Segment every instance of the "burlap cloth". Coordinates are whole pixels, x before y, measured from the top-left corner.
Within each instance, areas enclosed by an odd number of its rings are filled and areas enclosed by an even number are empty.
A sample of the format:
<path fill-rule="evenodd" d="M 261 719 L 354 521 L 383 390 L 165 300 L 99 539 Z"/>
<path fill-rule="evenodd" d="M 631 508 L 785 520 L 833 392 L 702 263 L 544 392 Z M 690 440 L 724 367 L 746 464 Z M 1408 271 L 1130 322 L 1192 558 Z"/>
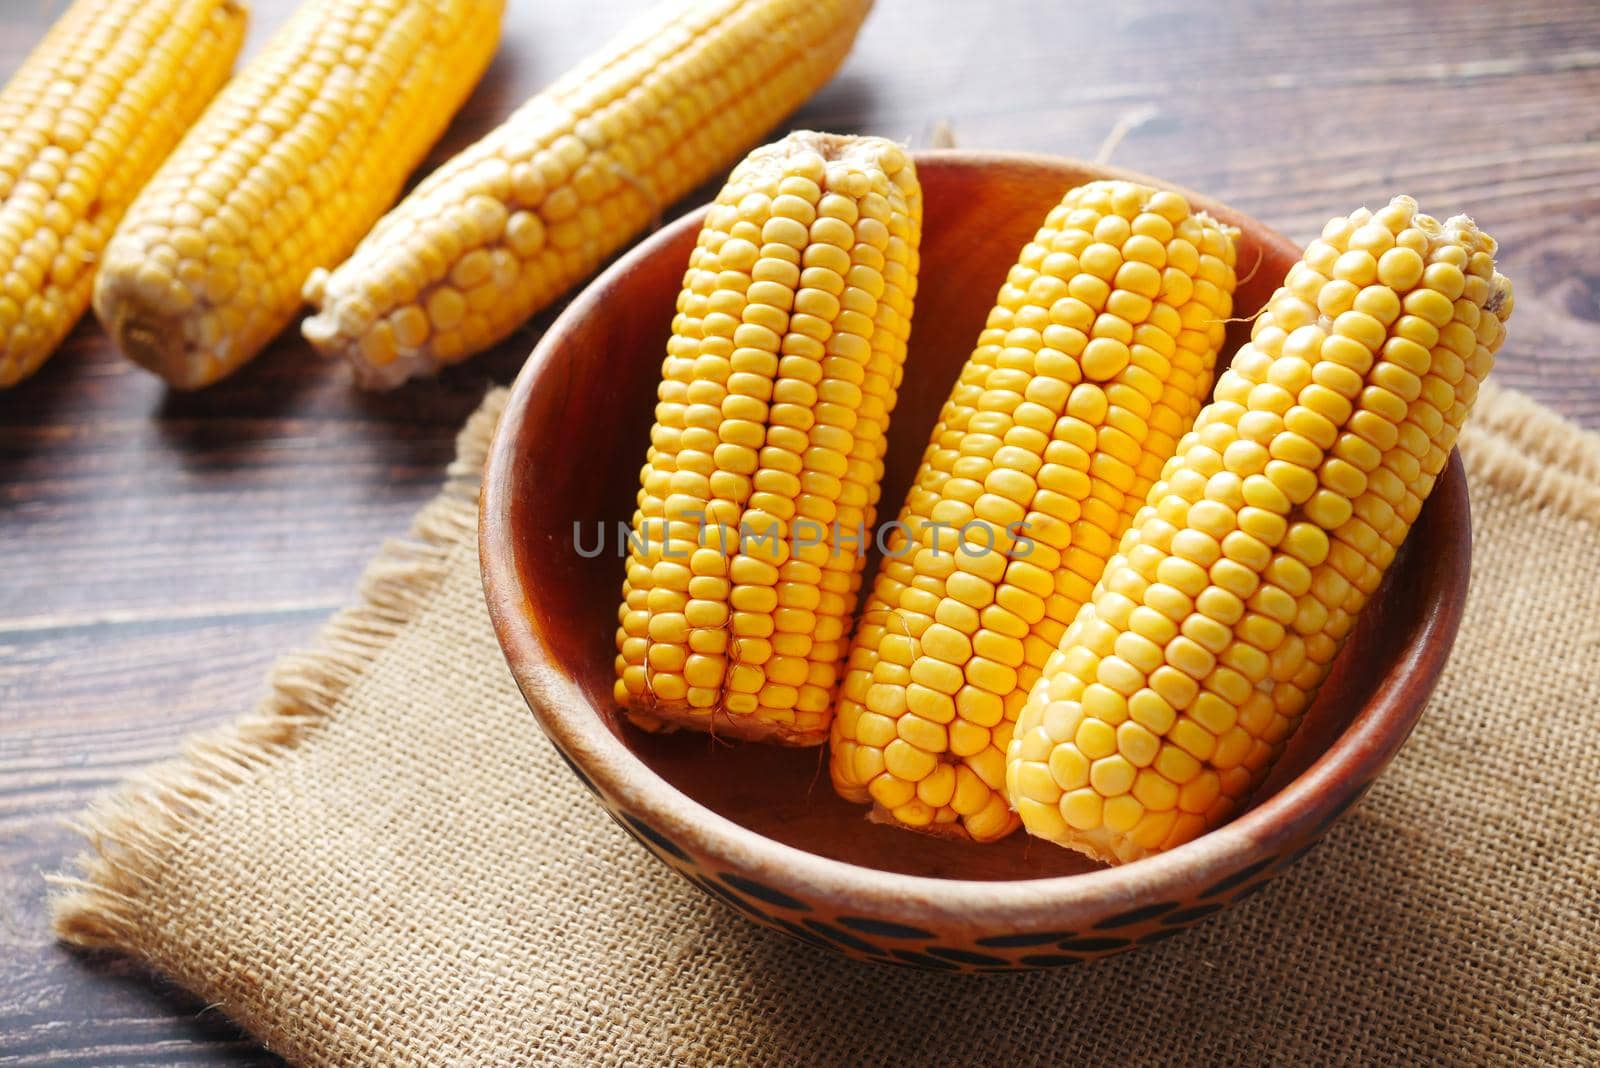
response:
<path fill-rule="evenodd" d="M 67 941 L 129 953 L 220 1007 L 287 1059 L 308 1064 L 1317 1064 L 1502 1063 L 1596 1065 L 1600 1056 L 1600 436 L 1582 433 L 1518 395 L 1487 390 L 1464 441 L 1476 527 L 1472 594 L 1465 624 L 1433 708 L 1365 802 L 1333 828 L 1328 841 L 1266 890 L 1178 939 L 1069 972 L 965 978 L 853 963 L 757 928 L 670 873 L 607 821 L 540 735 L 505 669 L 481 600 L 474 536 L 474 487 L 500 394 L 466 426 L 446 491 L 420 515 L 410 541 L 387 547 L 365 578 L 360 603 L 331 622 L 318 650 L 283 661 L 263 709 L 192 743 L 182 759 L 151 771 L 83 818 L 94 847 L 59 893 L 56 924 Z"/>

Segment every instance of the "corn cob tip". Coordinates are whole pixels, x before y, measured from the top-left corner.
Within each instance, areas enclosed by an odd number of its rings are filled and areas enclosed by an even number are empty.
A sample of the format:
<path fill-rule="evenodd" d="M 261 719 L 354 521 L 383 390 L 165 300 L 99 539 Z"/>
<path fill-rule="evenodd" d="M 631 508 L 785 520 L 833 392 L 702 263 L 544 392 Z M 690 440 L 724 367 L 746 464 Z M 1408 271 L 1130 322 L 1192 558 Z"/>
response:
<path fill-rule="evenodd" d="M 747 161 L 759 166 L 761 160 L 786 158 L 810 152 L 817 154 L 825 162 L 859 161 L 880 167 L 892 175 L 910 164 L 905 143 L 878 136 L 839 134 L 807 129 L 796 129 L 777 141 L 756 148 L 748 154 Z"/>
<path fill-rule="evenodd" d="M 1498 252 L 1498 243 L 1493 236 L 1480 229 L 1472 217 L 1463 214 L 1449 217 L 1441 227 L 1431 216 L 1419 215 L 1414 217 L 1417 224 L 1435 237 L 1434 247 L 1447 241 L 1453 242 L 1475 254 L 1480 253 L 1492 259 Z M 1494 315 L 1503 323 L 1508 320 L 1513 310 L 1514 300 L 1513 286 L 1510 279 L 1495 270 L 1489 280 L 1489 291 L 1482 310 Z M 1409 205 L 1414 211 L 1417 203 L 1409 197 L 1403 195 L 1395 197 L 1391 204 Z"/>
<path fill-rule="evenodd" d="M 308 304 L 317 304 L 323 299 L 330 273 L 327 268 L 319 266 L 313 269 L 308 275 L 302 289 L 302 300 Z"/>
<path fill-rule="evenodd" d="M 119 350 L 131 361 L 160 376 L 178 390 L 195 390 L 208 384 L 215 379 L 208 369 L 212 364 L 205 354 L 194 352 L 186 341 L 181 318 L 161 314 L 148 306 L 108 296 L 103 297 L 97 284 L 94 306 L 97 317 Z"/>
<path fill-rule="evenodd" d="M 1485 305 L 1485 311 L 1492 313 L 1503 322 L 1508 320 L 1514 308 L 1514 290 L 1510 280 L 1497 272 L 1491 281 L 1491 294 Z"/>

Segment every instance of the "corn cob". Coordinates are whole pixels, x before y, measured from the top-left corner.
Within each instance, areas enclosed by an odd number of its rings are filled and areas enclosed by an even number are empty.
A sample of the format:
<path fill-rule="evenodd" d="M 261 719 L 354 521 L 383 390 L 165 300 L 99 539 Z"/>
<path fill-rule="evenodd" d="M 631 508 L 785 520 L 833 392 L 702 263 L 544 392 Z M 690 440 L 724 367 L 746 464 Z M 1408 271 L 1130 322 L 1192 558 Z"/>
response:
<path fill-rule="evenodd" d="M 915 169 L 903 151 L 888 140 L 799 133 L 754 152 L 735 169 L 708 216 L 687 269 L 665 361 L 651 446 L 643 470 L 619 621 L 616 698 L 642 727 L 685 726 L 730 736 L 809 746 L 825 741 L 832 698 L 879 493 L 888 422 L 900 383 L 916 285 L 922 204 Z"/>
<path fill-rule="evenodd" d="M 1129 861 L 1183 843 L 1224 820 L 1245 801 L 1278 756 L 1429 494 L 1498 349 L 1512 305 L 1511 285 L 1494 270 L 1495 242 L 1462 216 L 1441 225 L 1399 196 L 1376 214 L 1363 210 L 1331 222 L 1286 277 L 1174 457 L 1022 710 L 1008 755 L 1007 790 L 1028 831 L 1109 862 Z"/>
<path fill-rule="evenodd" d="M 226 79 L 242 43 L 248 16 L 238 0 L 80 0 L 69 8 L 0 93 L 0 261 L 5 267 L 0 299 L 0 386 L 11 385 L 35 371 L 53 352 L 89 304 L 96 261 L 130 201 Z"/>
<path fill-rule="evenodd" d="M 410 170 L 421 160 L 485 69 L 497 43 L 502 0 L 307 0 L 254 60 L 226 88 L 137 199 L 109 245 L 93 294 L 96 313 L 126 355 L 183 389 L 204 386 L 238 369 L 287 324 L 300 304 L 300 287 L 312 269 L 341 259 L 394 200 Z"/>
<path fill-rule="evenodd" d="M 872 0 L 700 0 L 664 7 L 517 111 L 504 125 L 442 167 L 384 219 L 344 265 L 309 279 L 304 296 L 319 310 L 302 324 L 305 337 L 325 354 L 349 360 L 359 385 L 385 389 L 470 356 L 508 335 L 660 215 L 664 208 L 718 171 L 821 86 L 841 63 Z"/>
<path fill-rule="evenodd" d="M 842 797 L 875 804 L 877 817 L 927 831 L 990 840 L 1016 829 L 1003 793 L 1005 749 L 1027 690 L 1085 599 L 1148 488 L 1200 409 L 1224 335 L 1235 283 L 1233 234 L 1177 195 L 1126 182 L 1096 182 L 1068 192 L 1012 268 L 966 367 L 941 414 L 857 630 L 832 734 L 831 774 Z"/>

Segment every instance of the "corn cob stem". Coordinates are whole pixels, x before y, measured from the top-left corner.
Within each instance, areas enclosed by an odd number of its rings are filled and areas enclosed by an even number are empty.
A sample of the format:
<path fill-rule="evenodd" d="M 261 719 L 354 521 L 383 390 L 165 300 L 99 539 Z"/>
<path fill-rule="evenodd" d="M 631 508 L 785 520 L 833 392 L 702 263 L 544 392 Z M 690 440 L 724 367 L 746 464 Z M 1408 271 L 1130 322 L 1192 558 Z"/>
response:
<path fill-rule="evenodd" d="M 831 778 L 842 797 L 874 804 L 876 817 L 931 832 L 994 840 L 1017 827 L 1003 794 L 1005 750 L 1026 692 L 1085 599 L 1140 501 L 1200 408 L 1224 334 L 1235 284 L 1233 235 L 1176 194 L 1125 182 L 1095 182 L 1066 193 L 1012 269 L 971 358 L 943 410 L 856 633 L 832 735 Z"/>
<path fill-rule="evenodd" d="M 4 287 L 0 291 L 0 386 L 10 385 L 31 374 L 50 356 L 89 304 L 96 262 L 129 203 L 226 79 L 242 43 L 247 20 L 244 6 L 234 0 L 79 0 L 67 10 L 0 93 L 0 263 L 4 263 Z"/>
<path fill-rule="evenodd" d="M 1510 283 L 1494 271 L 1495 243 L 1463 216 L 1439 223 L 1401 196 L 1375 214 L 1365 210 L 1331 221 L 1273 297 L 1143 508 L 1023 709 L 1007 757 L 1007 790 L 1028 831 L 1111 863 L 1132 860 L 1188 841 L 1238 810 L 1275 761 L 1431 491 L 1501 341 L 1512 304 Z"/>
<path fill-rule="evenodd" d="M 840 64 L 870 6 L 870 0 L 701 0 L 663 8 L 516 112 L 504 125 L 445 165 L 384 219 L 343 266 L 311 277 L 304 295 L 319 311 L 304 322 L 303 333 L 321 352 L 349 360 L 359 384 L 383 389 L 466 358 L 503 338 L 589 272 L 675 201 L 717 171 L 821 86 Z"/>
<path fill-rule="evenodd" d="M 891 141 L 801 132 L 754 152 L 735 169 L 710 211 L 684 277 L 639 497 L 619 619 L 616 698 L 642 727 L 685 726 L 730 736 L 809 746 L 825 740 L 835 682 L 865 558 L 862 532 L 873 526 L 889 418 L 901 378 L 918 267 L 922 199 L 913 165 Z"/>
<path fill-rule="evenodd" d="M 224 91 L 137 199 L 109 245 L 93 298 L 97 314 L 125 354 L 182 388 L 202 387 L 232 372 L 256 354 L 294 315 L 307 274 L 344 256 L 396 197 L 406 176 L 432 145 L 486 67 L 498 38 L 502 0 L 306 0 L 268 45 Z"/>

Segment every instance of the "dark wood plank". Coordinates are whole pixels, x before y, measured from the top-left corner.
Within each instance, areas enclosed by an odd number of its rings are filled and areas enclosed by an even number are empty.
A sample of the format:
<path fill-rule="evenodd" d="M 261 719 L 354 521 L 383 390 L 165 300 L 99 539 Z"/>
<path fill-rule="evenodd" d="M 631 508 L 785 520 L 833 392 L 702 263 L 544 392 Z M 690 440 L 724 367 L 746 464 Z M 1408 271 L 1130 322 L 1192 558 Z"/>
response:
<path fill-rule="evenodd" d="M 308 640 L 384 537 L 398 535 L 440 479 L 456 429 L 488 387 L 514 375 L 550 313 L 493 352 L 433 380 L 375 398 L 350 391 L 339 369 L 320 363 L 292 332 L 238 376 L 200 395 L 178 396 L 119 360 L 89 321 L 35 379 L 0 395 L 0 863 L 0 1063 L 82 1064 L 273 1063 L 218 1014 L 123 962 L 75 957 L 54 945 L 46 931 L 43 874 L 77 847 L 63 820 L 129 771 L 172 752 L 182 736 L 249 707 L 273 658 Z M 881 0 L 843 72 L 794 118 L 792 125 L 893 135 L 926 146 L 937 123 L 948 123 L 960 145 L 1093 156 L 1115 140 L 1114 162 L 1202 189 L 1305 241 L 1327 216 L 1407 190 L 1433 212 L 1469 211 L 1501 239 L 1503 268 L 1518 282 L 1518 310 L 1497 376 L 1590 426 L 1600 426 L 1600 282 L 1591 251 L 1600 237 L 1600 15 L 1590 0 L 1500 5 L 1223 1 L 1212 5 Z M 430 166 L 474 139 L 614 31 L 644 0 L 511 0 L 500 56 L 430 160 Z M 9 76 L 65 0 L 19 0 L 0 10 L 0 77 Z M 285 17 L 292 0 L 254 0 L 251 50 Z"/>

